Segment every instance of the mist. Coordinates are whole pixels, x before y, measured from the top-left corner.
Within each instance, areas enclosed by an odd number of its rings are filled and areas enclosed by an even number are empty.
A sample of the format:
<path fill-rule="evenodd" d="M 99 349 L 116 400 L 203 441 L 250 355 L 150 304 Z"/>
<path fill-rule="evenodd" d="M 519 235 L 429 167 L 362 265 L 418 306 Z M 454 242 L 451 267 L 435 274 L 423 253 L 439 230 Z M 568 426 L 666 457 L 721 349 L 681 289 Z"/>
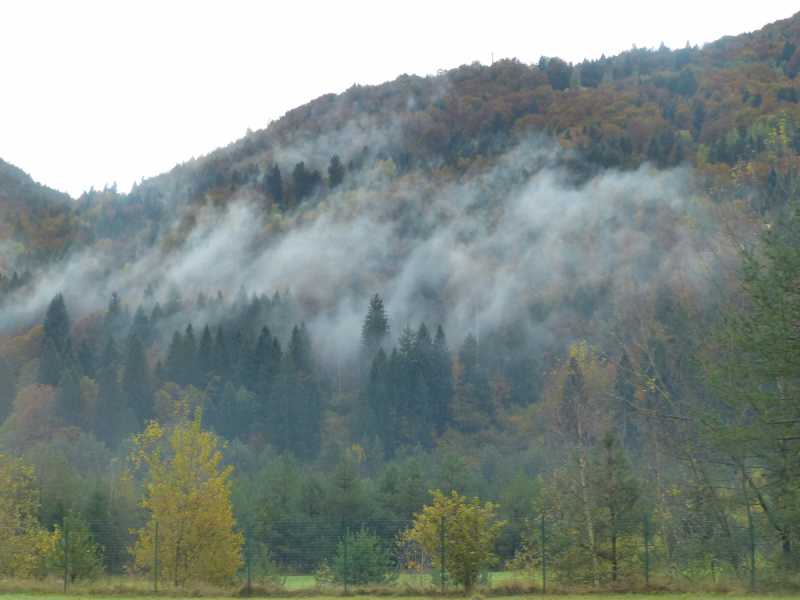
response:
<path fill-rule="evenodd" d="M 378 125 L 365 119 L 315 139 L 300 137 L 260 158 L 262 165 L 279 164 L 286 178 L 294 163 L 304 159 L 308 167 L 324 170 L 327 159 L 338 151 L 345 162 L 360 158 L 366 166 L 348 173 L 344 184 L 333 190 L 326 189 L 279 219 L 264 209 L 264 198 L 251 185 L 238 188 L 232 201 L 220 207 L 209 199 L 203 207 L 181 207 L 172 193 L 162 198 L 169 217 L 158 227 L 161 234 L 179 238 L 173 245 L 137 243 L 134 256 L 123 256 L 101 244 L 74 251 L 68 260 L 44 270 L 32 285 L 17 292 L 3 310 L 1 324 L 6 331 L 39 323 L 49 300 L 57 293 L 64 293 L 73 321 L 105 306 L 112 291 L 117 291 L 133 313 L 150 283 L 162 305 L 171 287 L 181 292 L 184 310 L 165 328 L 155 351 L 163 351 L 173 330 L 192 322 L 196 330 L 211 318 L 194 306 L 197 295 L 215 296 L 219 290 L 230 304 L 240 289 L 260 295 L 291 290 L 299 320 L 305 322 L 319 359 L 327 366 L 355 356 L 368 300 L 376 292 L 385 300 L 393 341 L 406 324 L 416 329 L 423 320 L 433 330 L 441 323 L 454 350 L 469 332 L 481 337 L 511 323 L 522 328 L 539 351 L 556 350 L 584 335 L 593 316 L 607 309 L 621 288 L 633 282 L 641 288 L 672 277 L 678 264 L 685 268 L 698 258 L 686 238 L 690 233 L 680 220 L 691 202 L 689 169 L 657 171 L 646 165 L 634 171 L 606 171 L 576 186 L 566 168 L 565 152 L 545 137 L 527 137 L 486 171 L 466 177 L 440 171 L 399 173 L 386 154 L 397 134 L 396 123 Z M 576 311 L 574 297 L 580 285 L 593 297 L 590 309 Z M 266 323 L 286 336 L 286 324 Z M 184 234 L 186 214 L 191 214 L 193 226 Z M 543 314 L 534 314 L 536 307 L 546 306 Z"/>

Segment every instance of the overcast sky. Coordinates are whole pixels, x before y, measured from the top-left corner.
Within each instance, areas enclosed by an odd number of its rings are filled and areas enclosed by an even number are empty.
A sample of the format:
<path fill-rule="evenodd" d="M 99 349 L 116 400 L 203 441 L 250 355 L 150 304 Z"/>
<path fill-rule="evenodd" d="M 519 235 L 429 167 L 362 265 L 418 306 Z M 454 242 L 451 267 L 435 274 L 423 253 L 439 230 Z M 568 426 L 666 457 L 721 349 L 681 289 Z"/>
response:
<path fill-rule="evenodd" d="M 694 45 L 760 28 L 765 24 L 791 16 L 798 8 L 796 0 L 739 3 L 702 0 L 573 2 L 378 1 L 146 2 L 40 2 L 0 0 L 2 71 L 0 93 L 0 157 L 30 173 L 38 181 L 77 197 L 83 191 L 117 181 L 120 190 L 128 192 L 133 182 L 165 171 L 193 156 L 198 157 L 243 136 L 247 128 L 258 129 L 297 106 L 328 92 L 340 93 L 354 84 L 379 84 L 403 73 L 425 75 L 475 61 L 490 65 L 492 58 L 515 57 L 529 64 L 543 54 L 575 61 L 618 53 L 631 47 L 657 47 L 662 41 L 671 48 Z"/>

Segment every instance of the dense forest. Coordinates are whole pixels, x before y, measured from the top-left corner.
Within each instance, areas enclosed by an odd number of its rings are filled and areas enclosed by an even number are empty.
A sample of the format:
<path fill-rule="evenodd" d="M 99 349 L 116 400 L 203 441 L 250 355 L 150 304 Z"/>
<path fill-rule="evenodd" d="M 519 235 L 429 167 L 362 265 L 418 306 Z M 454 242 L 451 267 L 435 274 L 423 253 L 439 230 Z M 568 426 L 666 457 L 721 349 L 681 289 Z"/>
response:
<path fill-rule="evenodd" d="M 326 517 L 336 533 L 339 520 L 403 522 L 422 510 L 435 489 L 499 503 L 504 526 L 496 548 L 504 567 L 526 568 L 537 556 L 529 523 L 544 513 L 553 523 L 555 573 L 574 582 L 624 579 L 641 559 L 630 541 L 643 515 L 650 515 L 663 576 L 689 579 L 707 572 L 741 576 L 746 549 L 734 535 L 756 517 L 762 562 L 777 574 L 796 571 L 799 558 L 797 347 L 798 218 L 800 15 L 701 47 L 638 49 L 573 65 L 551 56 L 529 65 L 513 59 L 466 65 L 425 78 L 405 75 L 379 86 L 358 86 L 311 101 L 257 132 L 122 192 L 113 184 L 74 199 L 32 181 L 24 172 L 0 160 L 0 453 L 33 466 L 39 522 L 50 529 L 70 513 L 107 526 L 96 533 L 105 546 L 144 522 L 140 478 L 129 474 L 133 440 L 151 420 L 174 424 L 176 402 L 201 408 L 202 424 L 225 440 L 223 463 L 231 467 L 233 511 L 238 522 L 268 523 L 272 534 Z M 127 555 L 108 555 L 109 569 L 120 569 Z"/>

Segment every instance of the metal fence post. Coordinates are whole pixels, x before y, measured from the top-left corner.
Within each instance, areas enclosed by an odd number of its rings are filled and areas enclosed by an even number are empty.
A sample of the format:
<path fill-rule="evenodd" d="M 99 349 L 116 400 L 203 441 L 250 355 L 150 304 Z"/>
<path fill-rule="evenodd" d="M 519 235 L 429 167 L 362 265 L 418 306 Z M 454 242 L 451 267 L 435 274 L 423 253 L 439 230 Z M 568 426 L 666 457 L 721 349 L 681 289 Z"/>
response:
<path fill-rule="evenodd" d="M 752 513 L 748 513 L 749 521 L 750 552 L 751 572 L 751 589 L 754 590 L 755 588 L 755 540 Z"/>
<path fill-rule="evenodd" d="M 65 554 L 64 559 L 64 581 L 63 590 L 66 595 L 67 589 L 68 573 L 68 569 L 69 541 L 69 519 L 65 517 L 63 521 L 64 535 L 64 550 Z"/>
<path fill-rule="evenodd" d="M 156 520 L 155 525 L 155 545 L 154 568 L 154 592 L 158 592 L 158 567 L 159 545 L 158 523 Z"/>
<path fill-rule="evenodd" d="M 546 533 L 545 516 L 546 515 L 542 514 L 541 519 L 541 533 L 542 555 L 542 594 L 546 594 Z"/>
<path fill-rule="evenodd" d="M 445 584 L 445 518 L 443 515 L 441 519 L 441 578 L 442 594 L 444 594 Z"/>
<path fill-rule="evenodd" d="M 250 523 L 251 522 L 247 521 L 246 526 L 246 550 L 247 572 L 247 588 L 249 594 L 251 591 L 251 554 Z"/>
<path fill-rule="evenodd" d="M 644 515 L 643 519 L 644 531 L 644 539 L 645 561 L 645 572 L 646 586 L 649 586 L 649 548 L 648 515 Z"/>
<path fill-rule="evenodd" d="M 347 518 L 343 519 L 344 537 L 344 571 L 343 575 L 344 587 L 344 594 L 347 595 L 348 575 L 348 568 L 347 561 L 348 557 L 347 552 L 348 539 L 348 535 Z"/>

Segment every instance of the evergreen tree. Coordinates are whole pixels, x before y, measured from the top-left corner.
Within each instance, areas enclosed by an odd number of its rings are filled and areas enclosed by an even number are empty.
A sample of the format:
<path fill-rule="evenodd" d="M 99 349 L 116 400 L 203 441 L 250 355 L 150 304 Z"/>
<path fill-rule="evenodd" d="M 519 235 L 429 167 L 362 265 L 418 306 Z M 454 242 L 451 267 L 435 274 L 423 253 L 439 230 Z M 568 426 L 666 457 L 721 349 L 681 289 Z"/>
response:
<path fill-rule="evenodd" d="M 42 385 L 57 386 L 61 377 L 61 362 L 53 338 L 48 336 L 45 340 L 38 366 L 37 382 Z"/>
<path fill-rule="evenodd" d="M 183 364 L 181 369 L 184 383 L 183 386 L 190 385 L 199 386 L 198 365 L 198 348 L 192 325 L 189 323 L 186 328 L 182 340 L 182 344 L 183 348 L 182 357 Z"/>
<path fill-rule="evenodd" d="M 289 343 L 287 347 L 287 353 L 291 355 L 294 367 L 299 371 L 307 374 L 311 374 L 313 369 L 311 355 L 310 341 L 303 322 L 299 329 L 296 325 L 293 329 Z"/>
<path fill-rule="evenodd" d="M 116 343 L 113 336 L 110 336 L 107 340 L 99 359 L 98 367 L 98 371 L 102 376 L 102 373 L 110 369 L 116 369 L 119 359 Z"/>
<path fill-rule="evenodd" d="M 179 331 L 175 331 L 167 351 L 166 361 L 164 367 L 167 380 L 175 383 L 182 387 L 186 385 L 184 381 L 184 348 L 183 339 Z"/>
<path fill-rule="evenodd" d="M 95 381 L 97 378 L 97 373 L 95 367 L 94 353 L 86 337 L 84 335 L 78 348 L 77 357 L 80 367 L 81 374 Z"/>
<path fill-rule="evenodd" d="M 121 397 L 116 367 L 114 362 L 99 373 L 99 388 L 97 402 L 95 407 L 93 424 L 91 429 L 97 439 L 103 442 L 110 448 L 115 448 L 123 436 L 129 432 L 122 432 L 122 420 L 123 414 L 127 409 Z"/>
<path fill-rule="evenodd" d="M 345 172 L 344 167 L 338 155 L 334 155 L 331 159 L 327 170 L 329 178 L 329 187 L 332 189 L 339 185 L 343 181 Z"/>
<path fill-rule="evenodd" d="M 436 332 L 432 349 L 431 360 L 430 399 L 433 422 L 438 434 L 442 434 L 451 422 L 451 406 L 453 391 L 452 361 L 444 331 L 440 324 Z"/>
<path fill-rule="evenodd" d="M 145 345 L 149 345 L 152 341 L 152 337 L 150 323 L 141 302 L 134 313 L 133 322 L 129 332 L 129 336 L 138 335 Z"/>
<path fill-rule="evenodd" d="M 11 365 L 5 356 L 0 356 L 0 425 L 4 422 L 13 411 L 13 402 L 16 396 L 16 388 L 13 371 Z"/>
<path fill-rule="evenodd" d="M 70 322 L 65 302 L 61 292 L 51 300 L 48 306 L 43 324 L 45 339 L 51 339 L 56 349 L 59 354 L 70 331 Z"/>
<path fill-rule="evenodd" d="M 202 387 L 205 388 L 208 382 L 210 374 L 213 370 L 213 339 L 208 325 L 206 324 L 203 330 L 198 348 L 198 369 Z"/>
<path fill-rule="evenodd" d="M 138 336 L 134 335 L 130 342 L 120 387 L 121 394 L 126 404 L 132 411 L 136 419 L 137 426 L 140 430 L 145 423 L 154 417 L 154 398 L 151 383 L 149 366 L 144 348 Z"/>
<path fill-rule="evenodd" d="M 272 168 L 267 170 L 264 182 L 264 190 L 266 194 L 270 196 L 273 200 L 281 209 L 285 208 L 283 196 L 283 180 L 280 169 L 276 163 Z"/>
<path fill-rule="evenodd" d="M 53 407 L 54 415 L 64 420 L 67 426 L 83 427 L 84 423 L 85 401 L 82 395 L 78 376 L 73 369 L 64 369 L 63 373 L 56 391 L 55 403 Z"/>
<path fill-rule="evenodd" d="M 122 305 L 121 300 L 116 291 L 113 291 L 108 303 L 107 310 L 104 319 L 104 331 L 106 335 L 119 335 L 123 319 Z"/>
<path fill-rule="evenodd" d="M 362 326 L 360 346 L 361 360 L 363 365 L 369 365 L 374 358 L 377 352 L 389 335 L 389 325 L 388 320 L 381 297 L 376 293 L 370 300 L 366 317 Z"/>

